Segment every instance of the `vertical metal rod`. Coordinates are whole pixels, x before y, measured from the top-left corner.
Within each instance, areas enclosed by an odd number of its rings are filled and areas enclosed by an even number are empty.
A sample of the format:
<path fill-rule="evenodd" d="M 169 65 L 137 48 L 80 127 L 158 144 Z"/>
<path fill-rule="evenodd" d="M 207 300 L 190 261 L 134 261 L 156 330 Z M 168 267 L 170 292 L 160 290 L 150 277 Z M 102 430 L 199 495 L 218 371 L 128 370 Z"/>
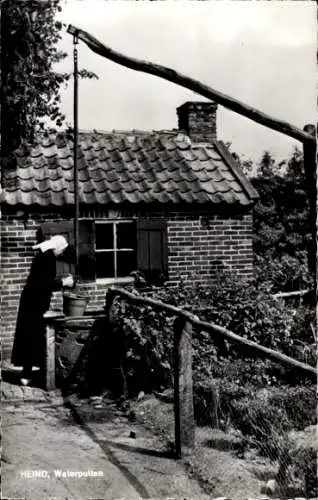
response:
<path fill-rule="evenodd" d="M 76 276 L 78 275 L 79 259 L 79 197 L 78 174 L 78 54 L 76 45 L 78 44 L 78 40 L 76 35 L 73 37 L 74 49 L 73 53 L 74 57 L 74 104 L 73 108 L 74 114 L 74 148 L 73 152 L 74 154 L 73 158 L 74 176 L 74 201 L 75 207 L 74 230 L 74 235 L 76 255 Z"/>

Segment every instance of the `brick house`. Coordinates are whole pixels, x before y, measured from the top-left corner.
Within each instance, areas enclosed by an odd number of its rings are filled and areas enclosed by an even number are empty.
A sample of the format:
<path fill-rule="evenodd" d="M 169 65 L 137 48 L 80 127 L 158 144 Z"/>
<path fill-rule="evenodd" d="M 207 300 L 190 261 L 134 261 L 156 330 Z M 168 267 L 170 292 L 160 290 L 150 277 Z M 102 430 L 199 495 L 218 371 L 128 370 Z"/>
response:
<path fill-rule="evenodd" d="M 252 272 L 253 263 L 252 244 L 252 208 L 257 198 L 257 194 L 223 143 L 216 139 L 216 104 L 211 102 L 187 102 L 177 109 L 179 130 L 152 132 L 79 133 L 80 238 L 80 275 L 91 295 L 90 308 L 101 307 L 104 303 L 106 287 L 112 284 L 124 284 L 132 281 L 130 272 L 141 269 L 149 282 L 157 282 L 163 275 L 168 285 L 176 285 L 179 280 L 207 283 L 222 266 L 249 276 Z M 4 357 L 8 356 L 11 349 L 20 294 L 33 257 L 32 247 L 40 230 L 43 236 L 56 232 L 63 233 L 73 242 L 74 193 L 73 182 L 72 140 L 64 134 L 47 134 L 29 151 L 21 147 L 16 154 L 16 165 L 4 172 L 2 199 L 2 257 L 1 261 L 2 287 L 2 333 Z M 52 307 L 61 307 L 61 292 L 56 292 Z M 59 262 L 57 272 L 62 274 L 70 270 L 64 262 Z"/>

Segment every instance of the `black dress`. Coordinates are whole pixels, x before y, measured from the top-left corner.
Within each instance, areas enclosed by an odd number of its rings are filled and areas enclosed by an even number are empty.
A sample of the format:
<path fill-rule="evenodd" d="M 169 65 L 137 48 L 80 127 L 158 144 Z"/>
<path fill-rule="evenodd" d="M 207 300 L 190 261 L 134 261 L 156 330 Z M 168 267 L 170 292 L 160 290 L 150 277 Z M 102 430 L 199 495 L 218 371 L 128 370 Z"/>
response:
<path fill-rule="evenodd" d="M 28 278 L 21 294 L 16 326 L 15 337 L 11 358 L 11 362 L 17 366 L 22 366 L 29 369 L 33 366 L 43 367 L 44 355 L 44 344 L 45 334 L 43 315 L 49 308 L 53 291 L 62 288 L 62 281 L 56 279 L 56 258 L 52 250 L 38 253 L 33 260 Z"/>

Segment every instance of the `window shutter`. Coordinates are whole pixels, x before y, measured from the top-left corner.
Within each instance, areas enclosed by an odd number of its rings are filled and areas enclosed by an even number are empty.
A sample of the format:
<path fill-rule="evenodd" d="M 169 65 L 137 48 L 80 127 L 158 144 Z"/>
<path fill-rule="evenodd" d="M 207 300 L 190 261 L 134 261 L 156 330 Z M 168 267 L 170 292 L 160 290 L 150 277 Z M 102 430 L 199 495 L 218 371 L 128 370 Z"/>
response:
<path fill-rule="evenodd" d="M 95 225 L 93 220 L 88 219 L 84 220 L 79 220 L 79 273 L 80 277 L 84 280 L 89 281 L 95 280 L 96 276 L 96 270 L 95 247 Z"/>
<path fill-rule="evenodd" d="M 39 241 L 51 238 L 49 237 L 56 234 L 60 234 L 66 237 L 70 245 L 74 245 L 73 225 L 73 221 L 62 221 L 60 222 L 52 222 L 43 223 L 40 227 Z"/>
<path fill-rule="evenodd" d="M 138 269 L 143 272 L 147 280 L 152 283 L 156 282 L 163 273 L 167 278 L 168 270 L 168 259 L 167 236 L 167 222 L 163 219 L 148 219 L 142 218 L 137 221 L 137 261 Z"/>
<path fill-rule="evenodd" d="M 88 220 L 79 220 L 79 276 L 85 280 L 95 280 L 95 252 L 94 243 L 95 239 L 94 234 L 94 221 L 86 219 Z M 51 235 L 60 234 L 64 236 L 72 247 L 75 248 L 74 233 L 74 228 L 73 221 L 60 221 L 62 222 L 46 223 L 42 224 L 38 236 L 38 240 L 42 241 L 49 238 Z M 75 265 L 66 263 L 61 260 L 57 260 L 57 277 L 61 277 L 70 273 L 74 275 L 75 273 Z"/>
<path fill-rule="evenodd" d="M 41 225 L 37 237 L 38 241 L 43 241 L 50 238 L 53 235 L 59 234 L 65 237 L 68 242 L 70 246 L 74 246 L 74 238 L 73 221 L 61 221 L 59 222 L 45 223 Z M 65 262 L 62 260 L 58 259 L 56 263 L 56 274 L 58 279 L 68 274 L 75 274 L 75 265 L 70 263 Z"/>

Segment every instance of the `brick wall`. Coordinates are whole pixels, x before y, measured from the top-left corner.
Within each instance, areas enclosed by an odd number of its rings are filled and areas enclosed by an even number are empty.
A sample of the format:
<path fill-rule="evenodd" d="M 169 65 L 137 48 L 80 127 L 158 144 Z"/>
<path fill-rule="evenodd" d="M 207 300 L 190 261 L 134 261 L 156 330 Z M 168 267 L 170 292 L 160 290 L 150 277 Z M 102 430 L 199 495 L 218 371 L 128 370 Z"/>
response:
<path fill-rule="evenodd" d="M 252 215 L 246 215 L 231 217 L 216 215 L 207 216 L 204 212 L 188 212 L 183 213 L 175 212 L 160 213 L 148 212 L 141 215 L 155 217 L 166 217 L 168 224 L 168 246 L 169 284 L 173 286 L 177 284 L 180 279 L 191 282 L 208 282 L 220 269 L 225 268 L 237 271 L 245 275 L 251 275 L 253 258 L 252 249 Z M 34 253 L 32 249 L 36 236 L 36 231 L 42 222 L 63 220 L 62 215 L 51 213 L 30 215 L 24 223 L 23 216 L 3 214 L 1 232 L 1 297 L 2 348 L 4 357 L 9 357 L 11 350 L 20 295 L 30 267 Z M 101 308 L 104 304 L 107 285 L 97 282 L 84 285 L 90 292 L 90 300 L 88 309 Z M 56 309 L 62 309 L 62 292 L 54 292 L 51 308 Z"/>
<path fill-rule="evenodd" d="M 233 217 L 224 217 L 216 215 L 206 216 L 197 216 L 189 214 L 179 215 L 169 216 L 168 230 L 169 252 L 169 279 L 171 284 L 176 284 L 179 279 L 192 282 L 207 282 L 219 271 L 223 269 L 232 270 L 246 276 L 251 276 L 253 269 L 252 230 L 252 215 L 248 215 Z"/>

